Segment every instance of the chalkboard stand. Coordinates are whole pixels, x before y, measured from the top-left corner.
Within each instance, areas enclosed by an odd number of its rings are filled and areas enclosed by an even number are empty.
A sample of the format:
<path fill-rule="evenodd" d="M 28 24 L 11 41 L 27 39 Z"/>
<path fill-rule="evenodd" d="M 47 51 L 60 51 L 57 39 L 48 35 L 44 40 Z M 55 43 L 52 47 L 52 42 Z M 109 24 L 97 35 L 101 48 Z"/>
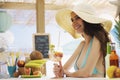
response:
<path fill-rule="evenodd" d="M 48 55 L 50 42 L 49 34 L 45 33 L 36 33 L 34 34 L 33 35 L 33 49 L 36 50 L 40 51 L 43 55 L 44 58 L 48 58 L 49 56 Z"/>

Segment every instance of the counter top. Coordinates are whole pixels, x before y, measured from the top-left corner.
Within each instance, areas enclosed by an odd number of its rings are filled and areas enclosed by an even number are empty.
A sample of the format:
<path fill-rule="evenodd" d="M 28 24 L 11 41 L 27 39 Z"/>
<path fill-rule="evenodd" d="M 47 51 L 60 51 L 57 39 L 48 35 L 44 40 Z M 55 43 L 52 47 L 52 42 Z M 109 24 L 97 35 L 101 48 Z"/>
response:
<path fill-rule="evenodd" d="M 93 77 L 89 77 L 89 78 L 73 78 L 73 77 L 57 78 L 57 79 L 56 78 L 53 79 L 54 76 L 52 68 L 53 69 L 53 64 L 55 63 L 51 61 L 47 61 L 46 66 L 48 67 L 46 68 L 46 76 L 44 76 L 40 78 L 7 78 L 7 79 L 4 79 L 2 78 L 2 79 L 0 79 L 0 80 L 120 80 L 120 78 L 108 79 L 107 78 L 95 78 L 95 77 L 93 78 Z M 65 60 L 68 59 L 68 56 L 64 57 L 65 59 L 62 60 Z M 64 62 L 64 61 L 63 61 Z M 63 64 L 64 64 L 64 63 Z"/>
<path fill-rule="evenodd" d="M 40 78 L 12 78 L 4 79 L 0 79 L 1 80 L 120 80 L 120 78 L 111 79 L 103 78 L 75 78 L 71 77 L 59 78 L 53 78 L 47 77 L 44 77 Z"/>

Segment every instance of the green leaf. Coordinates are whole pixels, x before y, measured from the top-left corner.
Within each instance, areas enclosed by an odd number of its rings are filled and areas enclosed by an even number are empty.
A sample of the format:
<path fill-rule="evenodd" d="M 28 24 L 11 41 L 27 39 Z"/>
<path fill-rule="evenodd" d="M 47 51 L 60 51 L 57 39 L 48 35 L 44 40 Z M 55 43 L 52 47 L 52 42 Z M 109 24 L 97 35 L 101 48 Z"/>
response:
<path fill-rule="evenodd" d="M 115 20 L 116 23 L 114 27 L 115 27 L 116 31 L 113 32 L 117 35 L 117 39 L 120 41 L 120 21 Z"/>

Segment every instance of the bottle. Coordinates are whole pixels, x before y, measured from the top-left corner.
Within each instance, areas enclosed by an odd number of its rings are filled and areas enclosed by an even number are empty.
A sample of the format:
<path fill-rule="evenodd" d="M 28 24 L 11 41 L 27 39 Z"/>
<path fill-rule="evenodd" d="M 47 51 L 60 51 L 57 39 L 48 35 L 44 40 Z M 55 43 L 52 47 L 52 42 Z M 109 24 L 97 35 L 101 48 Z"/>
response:
<path fill-rule="evenodd" d="M 116 53 L 115 47 L 115 43 L 111 43 L 111 47 L 110 60 L 110 66 L 113 66 L 111 65 L 119 67 L 119 58 L 117 54 Z"/>
<path fill-rule="evenodd" d="M 110 42 L 107 42 L 107 53 L 106 53 L 106 57 L 105 57 L 105 69 L 106 69 L 106 72 L 107 72 L 107 70 L 110 65 L 110 60 L 109 59 L 110 58 L 110 52 L 111 52 L 111 45 L 110 45 Z M 106 75 L 106 78 L 107 78 L 107 75 Z M 106 73 L 107 74 L 107 73 Z"/>

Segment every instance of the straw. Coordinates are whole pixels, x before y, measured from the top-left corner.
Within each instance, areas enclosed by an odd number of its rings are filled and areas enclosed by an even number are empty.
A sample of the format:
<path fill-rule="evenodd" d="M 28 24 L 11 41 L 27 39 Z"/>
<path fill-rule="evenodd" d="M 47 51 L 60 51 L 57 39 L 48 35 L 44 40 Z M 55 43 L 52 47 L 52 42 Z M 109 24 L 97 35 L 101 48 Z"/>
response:
<path fill-rule="evenodd" d="M 60 46 L 60 32 L 59 30 L 58 39 L 58 50 Z"/>

